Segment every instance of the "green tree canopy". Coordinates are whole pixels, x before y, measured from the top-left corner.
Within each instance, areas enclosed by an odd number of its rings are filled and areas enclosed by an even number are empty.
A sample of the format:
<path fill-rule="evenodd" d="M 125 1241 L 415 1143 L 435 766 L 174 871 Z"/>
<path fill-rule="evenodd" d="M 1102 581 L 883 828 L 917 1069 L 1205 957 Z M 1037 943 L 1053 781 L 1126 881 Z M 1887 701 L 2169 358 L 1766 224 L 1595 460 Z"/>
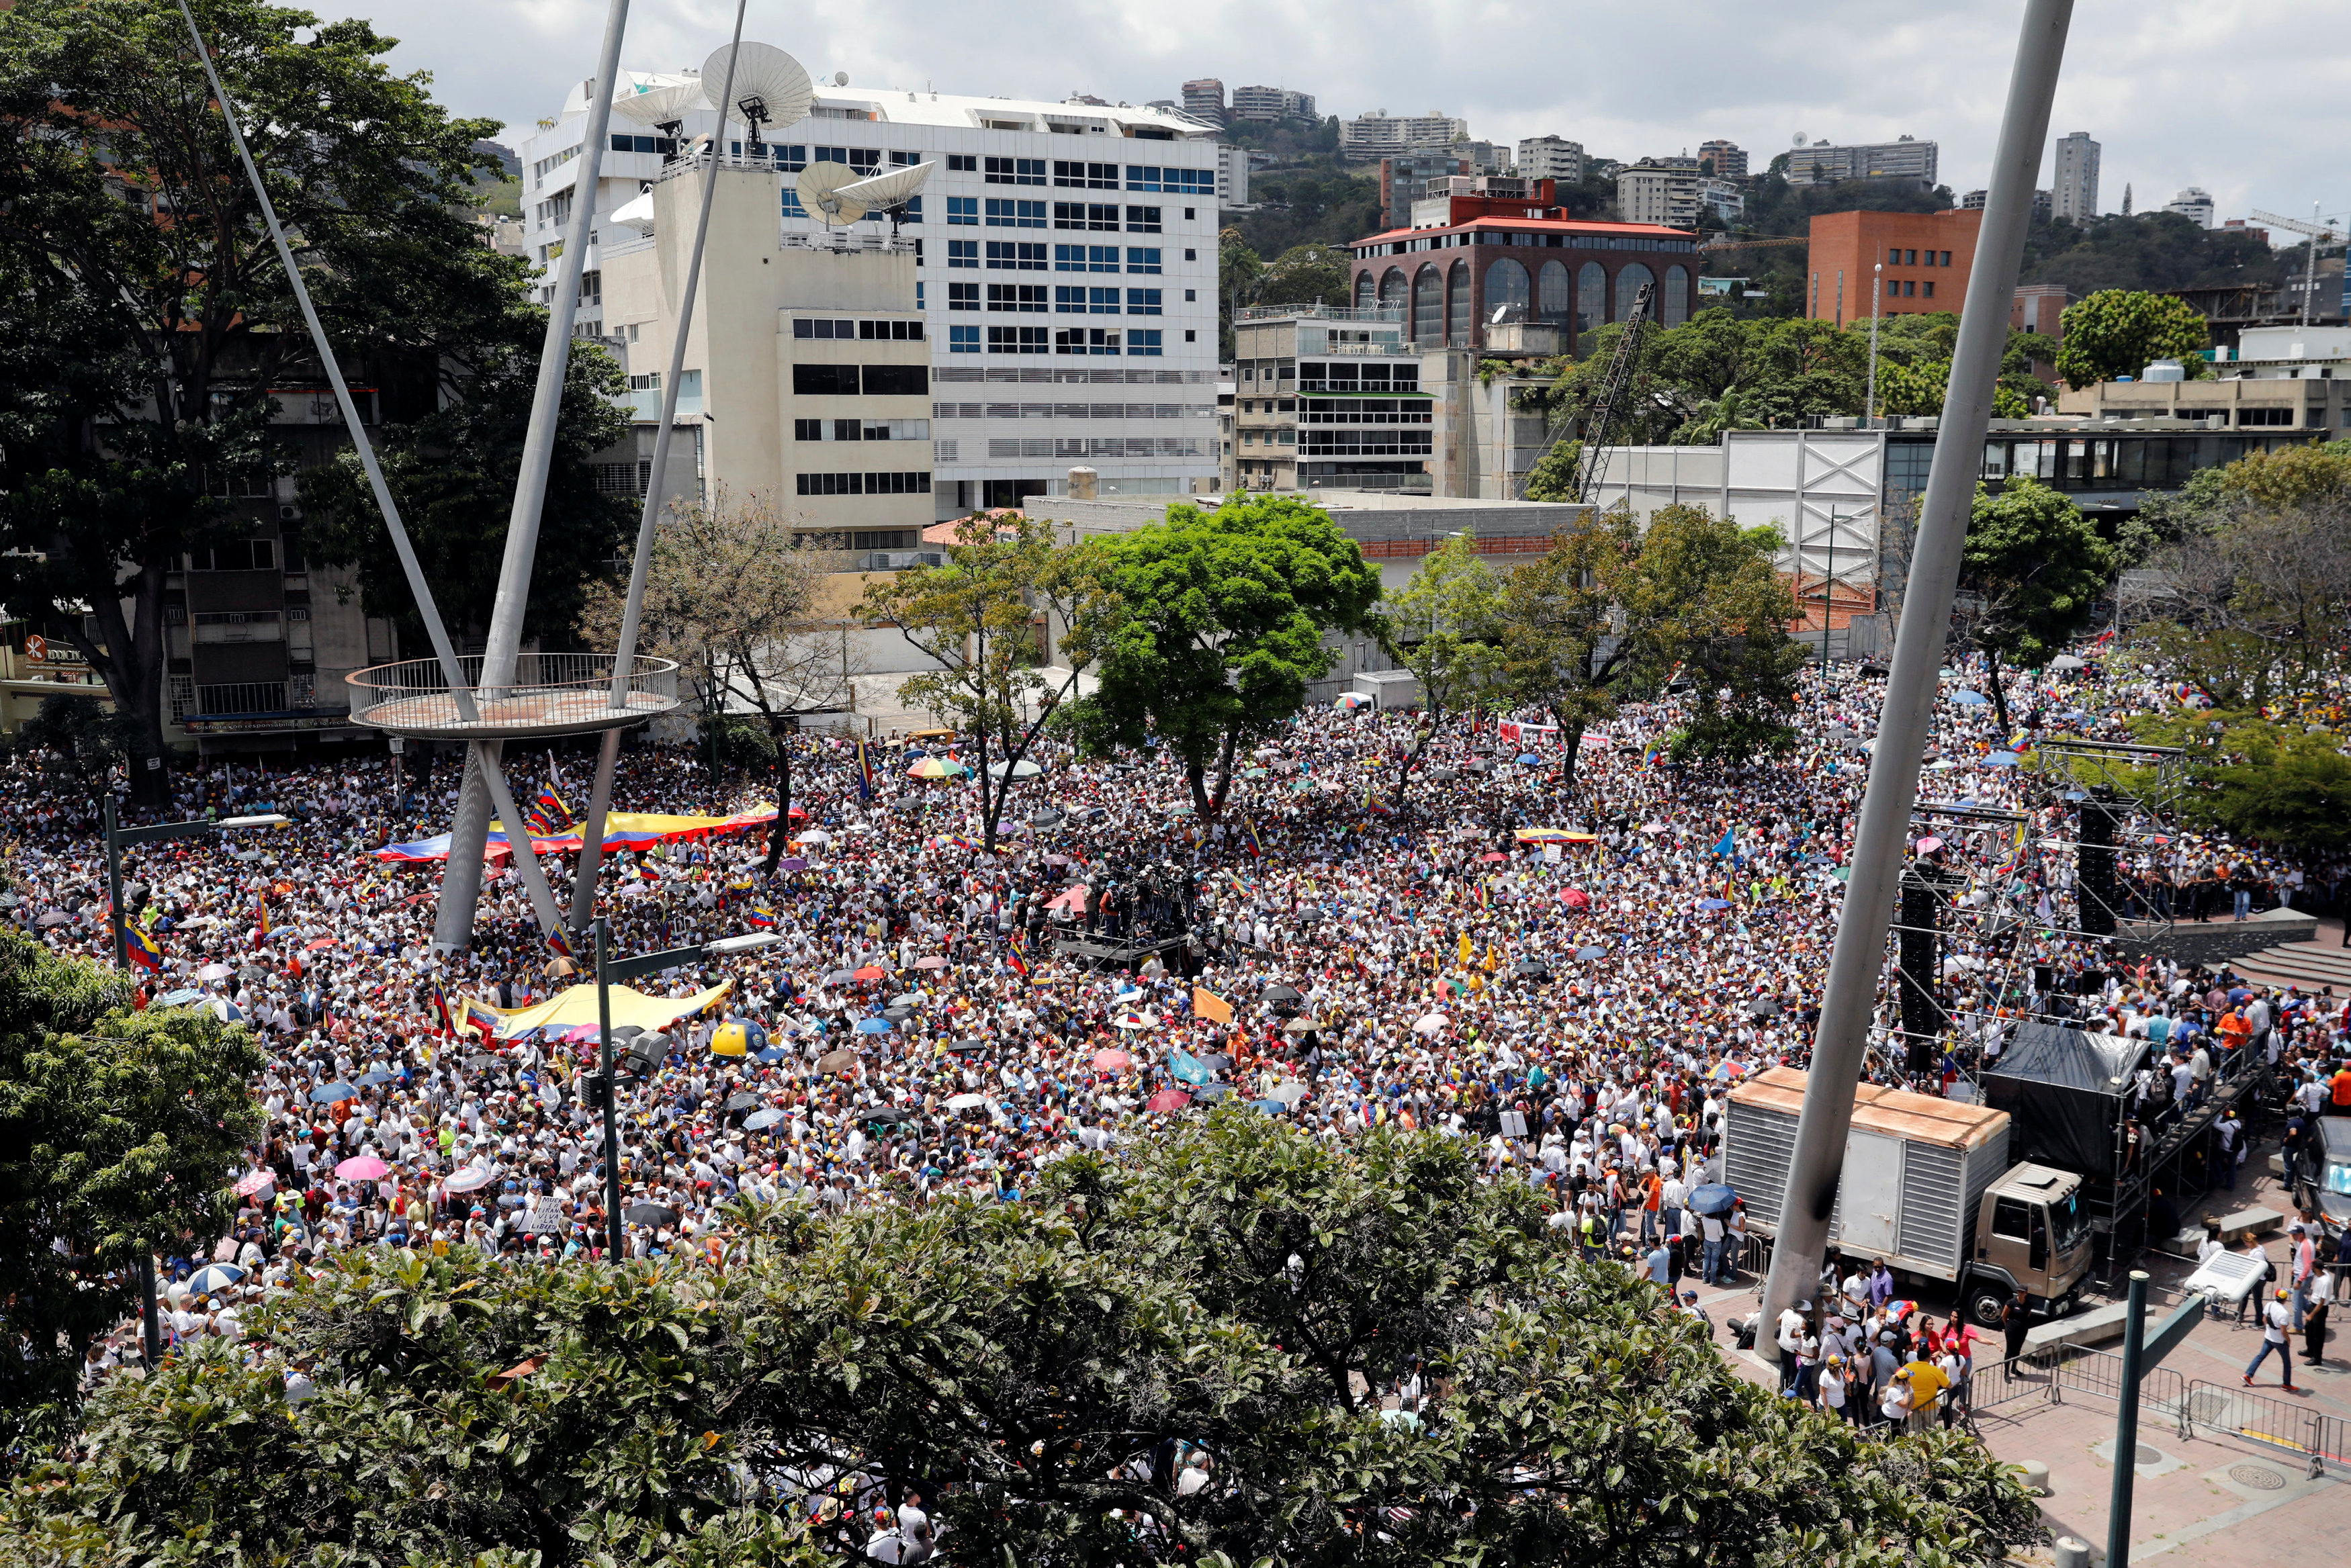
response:
<path fill-rule="evenodd" d="M 1258 282 L 1257 301 L 1267 304 L 1310 303 L 1318 300 L 1336 306 L 1351 302 L 1352 253 L 1343 247 L 1324 244 L 1311 244 L 1290 247 L 1267 265 Z"/>
<path fill-rule="evenodd" d="M 2210 341 L 2203 317 L 2187 302 L 2172 296 L 2122 289 L 2104 289 L 2065 307 L 2062 317 L 2063 334 L 2054 366 L 2069 385 L 2077 389 L 2126 376 L 2137 378 L 2153 360 L 2169 358 L 2186 362 L 2198 358 Z"/>
<path fill-rule="evenodd" d="M 100 1398 L 85 1444 L 7 1496 L 0 1527 L 74 1563 L 190 1560 L 183 1542 L 235 1545 L 248 1561 L 437 1563 L 531 1552 L 543 1568 L 614 1560 L 663 1567 L 859 1563 L 871 1526 L 771 1490 L 862 1476 L 891 1499 L 916 1490 L 956 1560 L 978 1563 L 1282 1563 L 1306 1568 L 1490 1563 L 1793 1568 L 1837 1542 L 1867 1542 L 1870 1562 L 1988 1565 L 2043 1532 L 2015 1475 L 1965 1436 L 1936 1431 L 1876 1442 L 1733 1374 L 1699 1324 L 1620 1267 L 1583 1264 L 1549 1237 L 1541 1204 L 1524 1184 L 1486 1184 L 1458 1140 L 1381 1129 L 1341 1147 L 1235 1107 L 1117 1157 L 1080 1152 L 1054 1164 L 1027 1201 L 883 1208 L 821 1220 L 804 1209 L 735 1210 L 725 1272 L 640 1264 L 499 1267 L 461 1248 L 444 1260 L 359 1251 L 264 1314 L 263 1333 L 317 1383 L 297 1417 L 275 1373 L 208 1345 Z M 1408 1370 L 1436 1396 L 1412 1423 L 1384 1418 L 1375 1396 Z M 1194 1444 L 1214 1461 L 1208 1487 L 1179 1490 L 1167 1454 Z"/>
<path fill-rule="evenodd" d="M 1098 690 L 1074 703 L 1066 721 L 1080 745 L 1097 755 L 1121 746 L 1138 750 L 1153 738 L 1171 748 L 1185 768 L 1196 808 L 1205 816 L 1219 810 L 1242 747 L 1290 720 L 1304 704 L 1307 685 L 1330 671 L 1337 654 L 1323 642 L 1326 632 L 1364 635 L 1379 592 L 1378 572 L 1323 511 L 1293 495 L 1249 495 L 1208 513 L 1180 504 L 1170 507 L 1165 520 L 1104 542 L 1106 579 L 1119 602 L 1102 652 Z"/>
<path fill-rule="evenodd" d="M 1997 494 L 1979 484 L 1964 549 L 1960 587 L 1970 598 L 1962 611 L 1970 642 L 1991 661 L 1990 689 L 2003 732 L 2011 726 L 1998 667 L 2002 660 L 2039 670 L 2086 626 L 2116 569 L 2114 553 L 2072 500 L 2028 475 L 2009 479 Z"/>
<path fill-rule="evenodd" d="M 87 654 L 152 755 L 162 750 L 164 576 L 183 553 L 243 530 L 221 498 L 279 470 L 263 441 L 270 388 L 310 383 L 319 375 L 279 263 L 174 5 L 153 0 L 23 0 L 0 18 L 0 338 L 10 344 L 0 384 L 0 592 L 14 611 L 47 617 Z M 381 61 L 393 45 L 365 24 L 246 0 L 196 0 L 194 6 L 327 327 L 354 383 L 379 386 L 392 418 L 426 409 L 518 309 L 523 265 L 485 248 L 465 211 L 492 121 L 453 119 L 426 95 L 424 78 L 393 76 Z M 158 801 L 168 783 L 161 771 L 132 769 L 133 788 Z"/>
<path fill-rule="evenodd" d="M 1501 703 L 1510 686 L 1503 667 L 1498 582 L 1467 534 L 1456 534 L 1426 556 L 1405 588 L 1384 602 L 1380 625 L 1383 642 L 1401 665 L 1417 679 L 1424 697 L 1423 720 L 1397 772 L 1395 800 L 1401 809 L 1408 782 L 1446 716 Z"/>
<path fill-rule="evenodd" d="M 259 1134 L 262 1118 L 246 1086 L 265 1059 L 244 1027 L 225 1028 L 205 1012 L 177 1008 L 134 1012 L 129 981 L 83 961 L 60 959 L 15 931 L 0 930 L 0 1313 L 13 1353 L 0 1361 L 0 1455 L 30 1435 L 57 1429 L 74 1401 L 87 1345 L 138 1308 L 142 1298 L 138 1262 L 143 1252 L 189 1234 L 208 1240 L 226 1223 L 225 1189 L 237 1173 L 238 1152 Z"/>

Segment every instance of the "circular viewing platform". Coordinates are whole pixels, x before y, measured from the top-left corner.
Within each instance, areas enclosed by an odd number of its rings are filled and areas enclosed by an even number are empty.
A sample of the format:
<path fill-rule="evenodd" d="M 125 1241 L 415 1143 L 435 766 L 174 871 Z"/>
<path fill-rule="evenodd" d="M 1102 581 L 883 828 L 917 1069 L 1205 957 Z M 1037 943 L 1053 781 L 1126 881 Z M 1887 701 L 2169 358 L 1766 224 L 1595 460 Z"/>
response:
<path fill-rule="evenodd" d="M 425 739 L 479 740 L 554 738 L 629 727 L 676 709 L 676 662 L 641 656 L 633 659 L 620 705 L 612 701 L 613 655 L 566 653 L 517 655 L 511 680 L 486 690 L 479 686 L 483 659 L 476 654 L 458 660 L 467 690 L 453 693 L 439 659 L 416 659 L 357 670 L 345 678 L 352 696 L 352 720 L 401 736 Z M 470 697 L 473 715 L 469 720 L 461 697 Z"/>

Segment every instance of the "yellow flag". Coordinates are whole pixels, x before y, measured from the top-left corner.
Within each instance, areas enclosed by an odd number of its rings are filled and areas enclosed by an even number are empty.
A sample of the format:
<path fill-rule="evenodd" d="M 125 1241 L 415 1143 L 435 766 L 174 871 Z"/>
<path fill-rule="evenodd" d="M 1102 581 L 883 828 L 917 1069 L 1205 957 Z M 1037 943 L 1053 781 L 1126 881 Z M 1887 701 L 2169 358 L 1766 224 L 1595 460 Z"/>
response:
<path fill-rule="evenodd" d="M 1466 931 L 1459 934 L 1458 945 L 1458 963 L 1464 967 L 1470 965 L 1475 955 L 1474 944 Z"/>

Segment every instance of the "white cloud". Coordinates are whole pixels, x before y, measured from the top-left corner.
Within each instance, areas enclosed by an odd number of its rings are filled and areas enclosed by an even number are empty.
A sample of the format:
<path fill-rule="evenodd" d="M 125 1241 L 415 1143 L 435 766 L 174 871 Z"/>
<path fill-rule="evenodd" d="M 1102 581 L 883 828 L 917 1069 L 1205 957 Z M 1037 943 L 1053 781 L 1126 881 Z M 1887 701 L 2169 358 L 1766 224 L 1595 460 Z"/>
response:
<path fill-rule="evenodd" d="M 1719 135 L 1767 159 L 1798 132 L 1841 140 L 1911 134 L 1940 141 L 1942 179 L 1957 192 L 1983 184 L 2022 7 L 1920 0 L 1902 9 L 1836 0 L 1801 5 L 1550 8 L 1483 0 L 1035 0 L 1016 6 L 943 4 L 941 0 L 865 0 L 861 5 L 794 15 L 752 6 L 745 33 L 792 51 L 815 73 L 848 72 L 853 84 L 1057 99 L 1077 91 L 1137 102 L 1175 96 L 1185 78 L 1215 75 L 1230 86 L 1272 81 L 1316 93 L 1324 113 L 1447 111 L 1496 142 L 1551 131 L 1612 157 L 1677 151 Z M 2351 207 L 2351 188 L 2335 173 L 2351 112 L 2338 88 L 2351 58 L 2338 5 L 2288 0 L 2252 9 L 2171 0 L 2086 0 L 2076 8 L 2051 134 L 2085 129 L 2103 144 L 2102 205 L 2116 209 L 2126 182 L 2142 210 L 2194 183 L 2212 192 L 2225 217 L 2256 205 L 2291 213 Z M 591 0 L 380 0 L 323 11 L 364 16 L 401 41 L 393 64 L 434 74 L 436 96 L 456 111 L 507 119 L 517 134 L 592 72 L 605 11 Z M 695 65 L 726 36 L 734 11 L 718 0 L 637 0 L 622 62 L 638 70 Z"/>

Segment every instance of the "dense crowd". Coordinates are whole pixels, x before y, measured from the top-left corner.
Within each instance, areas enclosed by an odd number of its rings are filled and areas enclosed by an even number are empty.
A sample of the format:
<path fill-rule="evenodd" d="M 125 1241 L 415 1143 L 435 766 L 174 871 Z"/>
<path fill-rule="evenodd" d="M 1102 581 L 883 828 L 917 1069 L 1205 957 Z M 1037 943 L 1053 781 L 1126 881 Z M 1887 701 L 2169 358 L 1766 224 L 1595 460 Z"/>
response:
<path fill-rule="evenodd" d="M 767 830 L 703 831 L 606 857 L 601 899 L 619 954 L 772 930 L 774 944 L 643 982 L 650 995 L 727 994 L 636 1042 L 651 1065 L 619 1089 L 622 1199 L 632 1254 L 725 1260 L 728 1204 L 743 1196 L 823 1205 L 1020 1199 L 1040 1165 L 1074 1147 L 1108 1147 L 1228 1097 L 1332 1139 L 1377 1125 L 1440 1128 L 1471 1141 L 1490 1179 L 1534 1184 L 1571 1243 L 1659 1275 L 1719 1278 L 1740 1263 L 1741 1212 L 1693 1214 L 1727 1092 L 1751 1070 L 1805 1063 L 1883 684 L 1844 666 L 1806 674 L 1793 752 L 1745 768 L 1674 767 L 1664 755 L 1679 701 L 1630 708 L 1580 747 L 1571 779 L 1552 730 L 1449 722 L 1395 804 L 1415 717 L 1345 708 L 1309 711 L 1254 751 L 1220 813 L 1203 822 L 1165 753 L 1106 763 L 1041 747 L 1041 775 L 1015 784 L 996 853 L 985 853 L 972 783 L 907 775 L 952 742 L 796 741 L 791 839 L 771 871 Z M 386 1245 L 558 1260 L 602 1251 L 606 1229 L 601 1126 L 583 1090 L 598 1045 L 579 1028 L 501 1036 L 501 1019 L 580 982 L 574 963 L 547 945 L 510 866 L 489 873 L 471 947 L 447 954 L 431 945 L 439 865 L 392 863 L 378 851 L 444 830 L 459 781 L 455 757 L 308 763 L 216 760 L 176 777 L 176 815 L 285 814 L 290 824 L 131 850 L 126 912 L 157 954 L 142 1001 L 213 1007 L 266 1039 L 267 1134 L 240 1173 L 235 1229 L 166 1261 L 169 1334 L 235 1333 L 250 1301 L 341 1248 Z M 1926 1058 L 1904 1045 L 1887 984 L 1868 1070 L 1874 1080 L 1962 1095 L 2016 1016 L 2055 1013 L 2157 1040 L 2179 1072 L 2261 1034 L 2273 1055 L 2317 1074 L 2342 1046 L 2343 999 L 2277 993 L 2170 962 L 2126 964 L 2075 937 L 2072 805 L 2029 760 L 2037 741 L 2105 735 L 2178 696 L 2117 655 L 2074 675 L 2011 678 L 2017 733 L 2001 733 L 1966 665 L 1945 680 L 1913 851 L 1947 873 L 1943 999 L 1955 1025 Z M 9 777 L 6 918 L 60 950 L 107 956 L 102 846 L 89 806 L 30 767 Z M 2345 872 L 2141 821 L 2125 830 L 2120 879 L 2148 910 L 2210 885 L 2232 889 L 2230 913 L 2346 898 Z M 646 746 L 623 753 L 615 808 L 722 816 L 775 801 L 766 774 L 715 779 L 695 752 Z M 581 810 L 589 760 L 509 758 L 517 793 Z M 137 1353 L 130 1325 L 92 1352 L 92 1376 Z"/>

